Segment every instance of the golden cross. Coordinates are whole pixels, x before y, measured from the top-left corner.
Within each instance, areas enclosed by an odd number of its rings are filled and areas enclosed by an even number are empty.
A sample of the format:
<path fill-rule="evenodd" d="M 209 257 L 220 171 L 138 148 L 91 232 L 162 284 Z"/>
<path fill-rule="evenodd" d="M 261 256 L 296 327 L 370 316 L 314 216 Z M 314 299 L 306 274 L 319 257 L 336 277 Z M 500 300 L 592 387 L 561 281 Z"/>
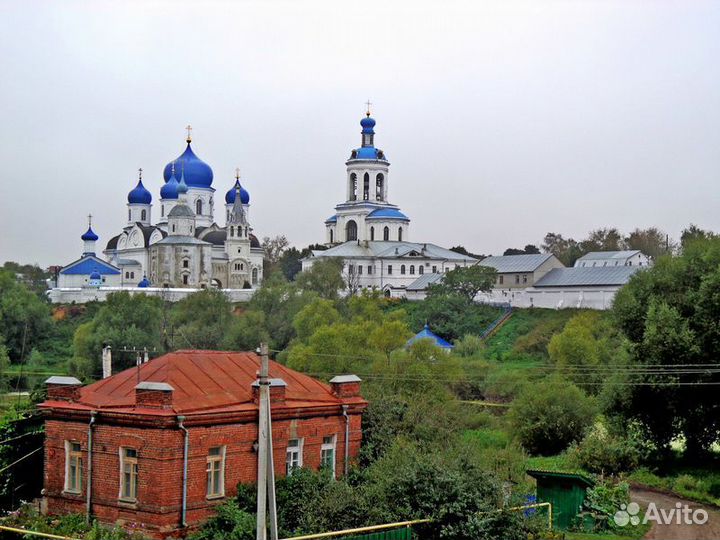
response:
<path fill-rule="evenodd" d="M 173 161 L 172 163 L 171 172 L 172 170 L 172 175 L 176 174 L 175 173 L 175 161 Z"/>
<path fill-rule="evenodd" d="M 191 134 L 192 128 L 190 124 L 189 123 L 186 127 L 187 133 L 187 139 L 186 139 L 188 143 L 191 142 Z"/>
<path fill-rule="evenodd" d="M 371 113 L 370 112 L 370 107 L 372 104 L 369 100 L 366 102 L 367 108 L 366 116 L 367 115 L 369 117 Z"/>
<path fill-rule="evenodd" d="M 138 169 L 139 175 L 139 179 L 141 182 L 142 178 L 142 173 L 143 169 L 141 168 Z"/>
<path fill-rule="evenodd" d="M 240 176 L 240 171 L 239 167 L 235 169 L 236 175 L 236 180 L 239 180 Z"/>
<path fill-rule="evenodd" d="M 89 228 L 91 227 L 92 215 L 93 214 L 88 214 L 88 220 Z"/>

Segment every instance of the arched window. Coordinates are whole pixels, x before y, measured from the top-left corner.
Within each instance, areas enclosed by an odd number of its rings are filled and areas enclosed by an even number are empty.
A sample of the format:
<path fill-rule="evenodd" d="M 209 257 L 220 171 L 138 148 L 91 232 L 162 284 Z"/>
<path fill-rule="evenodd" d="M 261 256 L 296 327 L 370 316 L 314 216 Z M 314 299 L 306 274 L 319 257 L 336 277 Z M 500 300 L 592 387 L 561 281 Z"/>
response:
<path fill-rule="evenodd" d="M 371 226 L 370 231 L 370 240 L 373 241 L 374 241 L 375 237 L 374 239 L 375 234 L 374 227 Z"/>
<path fill-rule="evenodd" d="M 202 215 L 203 211 L 203 203 L 201 199 L 198 199 L 196 202 L 196 214 L 198 215 Z"/>
<path fill-rule="evenodd" d="M 357 177 L 356 173 L 352 173 L 350 176 L 350 195 L 349 199 L 355 201 L 353 200 L 357 200 Z"/>
<path fill-rule="evenodd" d="M 385 241 L 389 241 L 390 231 L 388 226 L 385 226 L 383 230 L 383 240 Z"/>
<path fill-rule="evenodd" d="M 161 217 L 164 217 L 164 205 L 161 205 Z"/>
<path fill-rule="evenodd" d="M 401 265 L 400 270 L 401 275 L 405 275 L 406 271 L 406 269 L 405 265 Z"/>
<path fill-rule="evenodd" d="M 258 283 L 258 270 L 257 268 L 253 268 L 252 271 L 252 284 L 255 285 Z"/>
<path fill-rule="evenodd" d="M 132 218 L 131 211 L 132 210 L 128 209 L 128 221 L 132 221 Z"/>
<path fill-rule="evenodd" d="M 232 225 L 230 228 L 230 237 L 233 237 L 234 235 L 234 228 Z"/>
<path fill-rule="evenodd" d="M 141 221 L 146 221 L 147 217 L 147 213 L 145 209 L 144 208 L 141 212 Z"/>
<path fill-rule="evenodd" d="M 330 228 L 329 237 L 330 243 L 333 243 L 334 239 L 334 231 L 331 229 Z"/>
<path fill-rule="evenodd" d="M 357 223 L 353 220 L 347 221 L 346 230 L 346 241 L 353 241 L 357 240 Z"/>
<path fill-rule="evenodd" d="M 424 267 L 421 265 L 419 265 L 418 270 L 418 274 L 423 275 L 424 273 Z"/>
<path fill-rule="evenodd" d="M 402 242 L 402 237 L 403 231 L 402 227 L 399 227 L 398 232 L 398 241 Z"/>
<path fill-rule="evenodd" d="M 410 265 L 410 271 L 410 275 L 414 275 L 415 273 L 415 267 L 414 265 Z"/>
<path fill-rule="evenodd" d="M 384 188 L 384 176 L 382 173 L 378 173 L 376 177 L 376 199 L 379 200 L 383 200 Z"/>
<path fill-rule="evenodd" d="M 369 173 L 365 173 L 364 175 L 363 188 L 363 200 L 369 200 L 370 192 L 370 184 Z"/>

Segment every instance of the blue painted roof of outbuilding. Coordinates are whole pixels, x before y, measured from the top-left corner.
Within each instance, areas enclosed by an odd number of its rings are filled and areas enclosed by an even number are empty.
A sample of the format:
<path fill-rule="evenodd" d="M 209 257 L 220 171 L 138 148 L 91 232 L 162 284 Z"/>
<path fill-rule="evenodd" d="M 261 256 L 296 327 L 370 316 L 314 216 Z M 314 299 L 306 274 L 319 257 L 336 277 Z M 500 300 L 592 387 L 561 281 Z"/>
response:
<path fill-rule="evenodd" d="M 381 208 L 372 211 L 368 215 L 366 219 L 398 219 L 402 220 L 409 221 L 408 217 L 397 209 L 389 208 Z"/>
<path fill-rule="evenodd" d="M 405 345 L 408 346 L 422 339 L 430 339 L 434 341 L 437 346 L 445 349 L 449 349 L 453 348 L 453 345 L 439 336 L 432 332 L 426 323 L 423 330 L 410 339 Z"/>

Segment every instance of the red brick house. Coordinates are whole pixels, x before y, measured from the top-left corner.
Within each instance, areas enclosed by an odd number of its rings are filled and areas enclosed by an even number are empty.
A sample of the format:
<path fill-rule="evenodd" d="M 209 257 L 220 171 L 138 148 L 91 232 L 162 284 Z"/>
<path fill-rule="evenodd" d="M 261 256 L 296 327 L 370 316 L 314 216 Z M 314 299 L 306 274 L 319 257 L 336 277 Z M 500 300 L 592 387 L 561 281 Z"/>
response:
<path fill-rule="evenodd" d="M 103 523 L 117 523 L 158 538 L 180 534 L 185 527 L 193 527 L 212 515 L 213 507 L 236 494 L 236 484 L 257 482 L 258 391 L 257 378 L 261 358 L 252 352 L 176 351 L 84 387 L 71 377 L 53 377 L 47 380 L 48 398 L 40 406 L 46 416 L 45 469 L 44 489 L 49 513 L 86 512 Z M 360 395 L 360 380 L 354 375 L 336 377 L 327 385 L 275 362 L 270 362 L 272 427 L 276 476 L 283 476 L 296 467 L 329 467 L 340 477 L 348 463 L 358 456 L 361 438 L 361 417 L 367 403 Z"/>

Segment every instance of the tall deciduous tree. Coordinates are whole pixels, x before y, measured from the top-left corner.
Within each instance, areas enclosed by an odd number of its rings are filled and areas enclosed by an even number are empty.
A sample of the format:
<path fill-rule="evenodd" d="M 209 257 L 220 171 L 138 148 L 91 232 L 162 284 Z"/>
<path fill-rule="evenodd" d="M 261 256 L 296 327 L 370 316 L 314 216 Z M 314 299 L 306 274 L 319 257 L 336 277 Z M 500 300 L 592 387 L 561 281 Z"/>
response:
<path fill-rule="evenodd" d="M 496 270 L 490 267 L 479 265 L 474 266 L 456 268 L 444 274 L 442 280 L 438 283 L 431 285 L 428 289 L 428 295 L 433 296 L 455 294 L 471 302 L 479 292 L 490 291 L 496 279 Z"/>
<path fill-rule="evenodd" d="M 231 305 L 224 293 L 216 289 L 207 289 L 192 294 L 175 304 L 172 309 L 170 318 L 174 335 L 173 348 L 207 349 L 214 350 L 222 348 L 223 343 L 231 321 Z"/>
<path fill-rule="evenodd" d="M 342 276 L 343 260 L 339 258 L 329 257 L 318 259 L 310 268 L 299 275 L 296 280 L 298 287 L 303 290 L 315 292 L 322 298 L 332 300 L 337 299 L 339 291 L 346 289 L 346 283 Z"/>
<path fill-rule="evenodd" d="M 573 266 L 576 260 L 583 254 L 578 242 L 571 238 L 565 239 L 561 234 L 549 232 L 545 236 L 541 247 L 544 252 L 554 254 L 565 266 Z"/>
<path fill-rule="evenodd" d="M 674 245 L 666 234 L 654 227 L 644 229 L 637 228 L 627 235 L 624 240 L 625 248 L 633 250 L 639 250 L 644 254 L 656 259 L 661 256 L 672 252 Z"/>
<path fill-rule="evenodd" d="M 631 350 L 632 360 L 643 371 L 628 377 L 623 386 L 618 389 L 611 409 L 626 418 L 639 421 L 659 447 L 668 449 L 671 440 L 677 436 L 684 435 L 689 455 L 698 455 L 708 451 L 720 438 L 720 402 L 715 385 L 720 381 L 714 372 L 696 368 L 708 364 L 716 364 L 720 355 L 720 264 L 720 237 L 685 242 L 681 256 L 661 258 L 652 268 L 636 273 L 627 285 L 617 293 L 613 310 L 617 323 L 632 344 Z"/>

